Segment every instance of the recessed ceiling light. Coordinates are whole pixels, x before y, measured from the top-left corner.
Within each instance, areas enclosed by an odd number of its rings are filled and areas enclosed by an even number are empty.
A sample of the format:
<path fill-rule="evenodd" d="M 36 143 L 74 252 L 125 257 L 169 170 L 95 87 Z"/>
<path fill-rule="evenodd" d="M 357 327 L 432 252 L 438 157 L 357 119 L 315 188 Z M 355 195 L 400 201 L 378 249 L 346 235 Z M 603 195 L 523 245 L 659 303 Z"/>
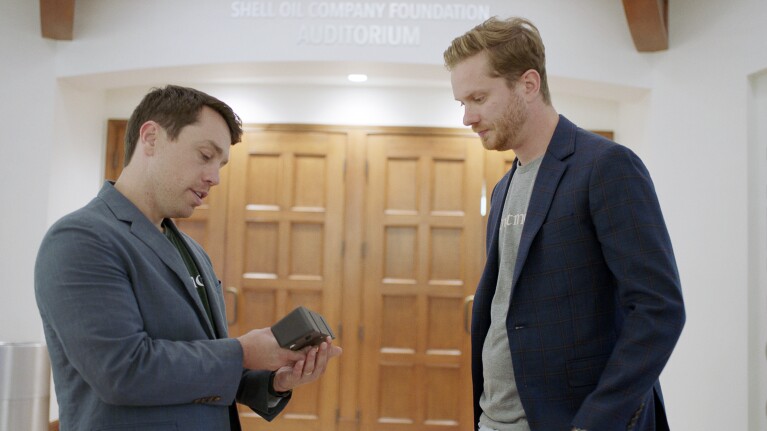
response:
<path fill-rule="evenodd" d="M 349 74 L 347 77 L 349 81 L 354 82 L 363 82 L 367 81 L 368 77 L 367 75 L 363 74 Z"/>

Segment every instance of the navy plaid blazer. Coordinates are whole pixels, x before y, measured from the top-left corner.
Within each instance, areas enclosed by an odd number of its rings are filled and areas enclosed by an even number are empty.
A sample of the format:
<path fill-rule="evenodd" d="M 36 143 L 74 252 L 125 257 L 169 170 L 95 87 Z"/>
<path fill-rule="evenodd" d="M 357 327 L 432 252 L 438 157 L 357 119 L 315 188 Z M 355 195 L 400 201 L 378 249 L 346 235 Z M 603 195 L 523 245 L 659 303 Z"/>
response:
<path fill-rule="evenodd" d="M 506 324 L 514 371 L 521 401 L 532 431 L 568 431 L 573 425 L 591 431 L 668 430 L 659 378 L 686 321 L 680 283 L 671 243 L 649 173 L 638 157 L 628 149 L 602 137 L 579 128 L 561 115 L 541 164 L 532 193 L 521 238 L 513 280 L 514 286 Z M 487 228 L 487 262 L 474 298 L 472 326 L 472 366 L 475 427 L 480 414 L 479 399 L 483 391 L 482 347 L 490 324 L 490 309 L 497 282 L 499 261 L 498 240 L 499 224 L 508 188 L 516 168 L 512 168 L 494 188 Z"/>

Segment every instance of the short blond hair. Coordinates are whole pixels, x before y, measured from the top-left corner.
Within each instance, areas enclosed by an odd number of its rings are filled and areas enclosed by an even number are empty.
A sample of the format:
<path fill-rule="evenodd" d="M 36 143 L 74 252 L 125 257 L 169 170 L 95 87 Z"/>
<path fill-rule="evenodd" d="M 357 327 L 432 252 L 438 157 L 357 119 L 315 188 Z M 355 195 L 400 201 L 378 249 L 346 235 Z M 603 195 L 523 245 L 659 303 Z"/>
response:
<path fill-rule="evenodd" d="M 538 30 L 536 26 L 524 18 L 514 17 L 503 20 L 492 17 L 455 39 L 443 54 L 446 68 L 450 71 L 459 63 L 481 52 L 487 52 L 491 69 L 500 76 L 504 77 L 511 86 L 527 70 L 534 70 L 541 76 L 541 84 L 540 89 L 543 99 L 547 104 L 551 104 L 550 94 L 548 88 L 545 61 L 545 48 Z"/>

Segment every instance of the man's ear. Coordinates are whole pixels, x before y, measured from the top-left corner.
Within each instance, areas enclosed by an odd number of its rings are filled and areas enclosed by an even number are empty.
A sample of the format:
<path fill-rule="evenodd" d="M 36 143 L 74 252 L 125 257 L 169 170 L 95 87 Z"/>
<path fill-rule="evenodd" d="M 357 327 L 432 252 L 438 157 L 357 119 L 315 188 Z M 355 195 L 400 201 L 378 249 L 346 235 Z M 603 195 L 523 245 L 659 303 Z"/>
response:
<path fill-rule="evenodd" d="M 529 69 L 520 77 L 521 81 L 524 86 L 524 92 L 525 96 L 528 101 L 532 101 L 535 97 L 539 95 L 540 91 L 541 82 L 541 78 L 538 72 L 532 69 Z"/>
<path fill-rule="evenodd" d="M 139 130 L 139 141 L 137 145 L 145 154 L 149 155 L 153 154 L 156 148 L 156 142 L 160 135 L 161 129 L 158 123 L 150 120 L 142 124 Z"/>

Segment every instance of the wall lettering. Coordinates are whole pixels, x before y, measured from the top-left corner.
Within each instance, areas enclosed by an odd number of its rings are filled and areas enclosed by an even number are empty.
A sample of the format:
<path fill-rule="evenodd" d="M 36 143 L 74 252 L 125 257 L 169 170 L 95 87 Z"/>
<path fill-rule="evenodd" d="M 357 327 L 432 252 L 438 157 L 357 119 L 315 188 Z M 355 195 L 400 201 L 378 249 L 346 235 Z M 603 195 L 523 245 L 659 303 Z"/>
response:
<path fill-rule="evenodd" d="M 395 2 L 328 1 L 231 1 L 230 16 L 237 19 L 283 19 L 307 21 L 300 25 L 296 40 L 297 45 L 327 46 L 331 45 L 388 46 L 419 46 L 421 41 L 421 27 L 418 23 L 440 21 L 470 21 L 481 22 L 490 17 L 490 6 L 481 4 L 456 4 Z M 374 24 L 364 22 L 375 20 Z M 353 22 L 338 22 L 344 20 Z M 321 22 L 325 20 L 334 22 Z"/>

